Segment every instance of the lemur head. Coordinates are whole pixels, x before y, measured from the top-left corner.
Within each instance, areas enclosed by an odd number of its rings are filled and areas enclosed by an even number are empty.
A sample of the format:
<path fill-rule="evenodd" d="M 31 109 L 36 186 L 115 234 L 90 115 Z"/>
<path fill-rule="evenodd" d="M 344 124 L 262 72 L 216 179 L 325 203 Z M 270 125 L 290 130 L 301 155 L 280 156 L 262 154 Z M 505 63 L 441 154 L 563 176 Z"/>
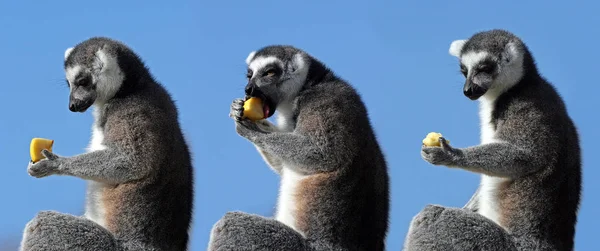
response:
<path fill-rule="evenodd" d="M 127 85 L 134 85 L 135 78 L 143 77 L 147 72 L 141 60 L 128 48 L 123 44 L 119 42 L 108 38 L 100 37 L 95 37 L 84 41 L 66 50 L 64 56 L 64 67 L 66 75 L 66 80 L 70 89 L 69 106 L 70 111 L 75 112 L 85 112 L 88 108 L 94 104 L 101 104 L 105 103 L 115 96 L 125 86 L 124 82 L 131 82 Z"/>
<path fill-rule="evenodd" d="M 508 31 L 496 29 L 477 33 L 467 40 L 457 40 L 452 42 L 449 51 L 450 54 L 459 58 L 461 71 L 466 79 L 463 90 L 464 95 L 472 100 L 476 100 L 485 95 L 491 97 L 496 96 L 518 83 L 524 76 L 526 67 L 525 66 L 531 58 L 527 48 L 520 39 Z"/>
<path fill-rule="evenodd" d="M 309 75 L 309 71 L 317 71 L 316 66 L 320 69 L 325 69 L 323 65 L 303 51 L 292 46 L 276 45 L 272 45 L 250 53 L 246 60 L 247 66 L 247 78 L 248 82 L 245 89 L 246 95 L 251 96 L 258 97 L 264 100 L 264 109 L 266 117 L 272 116 L 278 104 L 292 100 L 307 83 Z"/>

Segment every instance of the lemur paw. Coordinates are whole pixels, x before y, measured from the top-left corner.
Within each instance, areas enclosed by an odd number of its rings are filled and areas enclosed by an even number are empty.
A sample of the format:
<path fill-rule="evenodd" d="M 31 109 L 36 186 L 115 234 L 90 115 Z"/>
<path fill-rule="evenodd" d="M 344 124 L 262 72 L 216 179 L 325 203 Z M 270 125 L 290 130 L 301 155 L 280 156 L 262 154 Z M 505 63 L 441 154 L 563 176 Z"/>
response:
<path fill-rule="evenodd" d="M 28 166 L 28 170 L 29 175 L 38 178 L 46 177 L 47 176 L 58 173 L 58 170 L 60 166 L 60 157 L 57 155 L 46 150 L 43 150 L 42 153 L 46 158 L 34 164 L 30 162 Z"/>
<path fill-rule="evenodd" d="M 231 105 L 229 116 L 235 120 L 235 121 L 239 121 L 243 120 L 243 112 L 244 108 L 243 107 L 244 103 L 244 99 L 234 99 Z"/>
<path fill-rule="evenodd" d="M 457 150 L 451 147 L 443 137 L 440 138 L 441 147 L 436 147 L 422 146 L 421 153 L 422 158 L 426 161 L 434 165 L 450 165 L 454 164 L 455 159 L 457 155 Z"/>
<path fill-rule="evenodd" d="M 259 124 L 258 122 L 252 121 L 243 117 L 243 112 L 244 108 L 243 108 L 245 100 L 243 99 L 236 99 L 232 102 L 229 116 L 235 120 L 236 124 L 236 132 L 241 136 L 253 141 L 257 133 L 266 133 L 266 131 L 260 128 L 266 126 L 263 124 Z"/>

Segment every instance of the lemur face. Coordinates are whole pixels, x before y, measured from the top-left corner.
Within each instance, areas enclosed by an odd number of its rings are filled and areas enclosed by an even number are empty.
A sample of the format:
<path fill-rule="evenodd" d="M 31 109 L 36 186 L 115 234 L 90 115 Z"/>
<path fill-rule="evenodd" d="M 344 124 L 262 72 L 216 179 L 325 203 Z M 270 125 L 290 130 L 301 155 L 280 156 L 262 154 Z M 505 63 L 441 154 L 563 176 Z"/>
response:
<path fill-rule="evenodd" d="M 70 90 L 69 101 L 69 110 L 73 112 L 84 112 L 96 101 L 97 97 L 96 84 L 93 83 L 92 75 L 88 72 L 77 65 L 66 69 L 67 73 L 67 84 Z"/>
<path fill-rule="evenodd" d="M 519 47 L 521 41 L 515 40 L 514 36 L 498 29 L 492 31 L 477 33 L 468 40 L 457 40 L 452 42 L 449 50 L 450 54 L 459 58 L 461 73 L 465 76 L 466 80 L 463 89 L 463 94 L 471 100 L 476 100 L 487 94 L 492 95 L 496 95 L 515 84 L 522 78 L 523 72 L 523 54 Z"/>
<path fill-rule="evenodd" d="M 463 88 L 463 92 L 465 96 L 472 100 L 475 100 L 484 95 L 492 86 L 499 72 L 499 66 L 496 60 L 492 56 L 485 52 L 469 52 L 462 55 L 460 62 L 460 67 L 461 73 L 465 76 L 466 80 Z"/>
<path fill-rule="evenodd" d="M 73 112 L 84 112 L 94 104 L 106 102 L 116 94 L 122 83 L 124 77 L 118 65 L 114 52 L 106 44 L 105 40 L 99 38 L 97 39 L 91 39 L 73 48 L 68 48 L 65 52 L 65 66 L 66 80 L 70 90 L 69 101 L 69 110 Z"/>
<path fill-rule="evenodd" d="M 303 53 L 296 49 L 288 46 L 269 46 L 257 51 L 251 52 L 246 61 L 248 66 L 247 71 L 247 78 L 248 82 L 245 89 L 246 96 L 251 97 L 258 97 L 264 100 L 264 110 L 266 117 L 272 116 L 280 103 L 289 101 L 294 98 L 306 81 L 308 65 L 305 61 Z"/>

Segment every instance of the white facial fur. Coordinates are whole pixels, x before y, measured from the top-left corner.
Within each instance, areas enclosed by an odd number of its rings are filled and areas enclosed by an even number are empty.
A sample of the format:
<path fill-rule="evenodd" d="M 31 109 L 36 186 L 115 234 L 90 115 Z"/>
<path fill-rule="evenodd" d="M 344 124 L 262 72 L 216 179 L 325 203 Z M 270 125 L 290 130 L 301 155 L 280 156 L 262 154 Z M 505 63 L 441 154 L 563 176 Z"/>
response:
<path fill-rule="evenodd" d="M 112 56 L 101 49 L 96 52 L 97 60 L 94 61 L 94 72 L 98 72 L 98 74 L 92 74 L 96 76 L 94 80 L 97 86 L 98 97 L 96 102 L 104 103 L 114 96 L 121 86 L 124 79 L 123 74 L 117 63 L 117 59 Z"/>
<path fill-rule="evenodd" d="M 488 52 L 482 51 L 477 52 L 471 51 L 464 53 L 460 59 L 462 64 L 467 68 L 469 77 L 472 73 L 471 69 L 472 70 L 475 67 L 482 61 L 489 56 Z"/>
<path fill-rule="evenodd" d="M 97 97 L 95 104 L 103 104 L 115 95 L 120 88 L 124 79 L 123 73 L 119 67 L 116 58 L 107 53 L 104 49 L 100 49 L 95 53 L 96 57 L 92 64 L 92 68 L 88 69 L 81 65 L 77 64 L 66 69 L 66 77 L 69 82 L 74 83 L 76 76 L 82 71 L 91 72 L 93 82 L 96 84 Z M 68 48 L 65 52 L 65 60 L 73 50 L 73 48 Z M 74 87 L 71 83 L 71 87 Z"/>
<path fill-rule="evenodd" d="M 284 93 L 288 94 L 288 99 L 294 97 L 300 90 L 304 84 L 305 84 L 308 72 L 308 65 L 305 61 L 302 55 L 300 53 L 295 55 L 291 63 L 292 65 L 288 68 L 290 71 L 286 73 L 289 75 L 289 79 L 282 85 L 282 89 Z"/>
<path fill-rule="evenodd" d="M 66 70 L 66 76 L 67 80 L 69 83 L 73 83 L 75 80 L 75 79 L 77 76 L 83 69 L 80 65 L 77 65 L 69 67 Z M 76 94 L 75 93 L 73 97 L 76 99 L 81 99 L 84 97 L 79 96 Z M 70 91 L 72 92 L 74 85 L 72 84 L 70 86 Z"/>
<path fill-rule="evenodd" d="M 80 65 L 76 65 L 68 67 L 67 67 L 66 71 L 65 69 L 66 78 L 69 83 L 73 83 L 75 81 L 75 77 L 78 75 L 82 68 Z M 72 51 L 73 49 L 73 47 L 69 47 L 71 48 L 67 48 L 64 53 L 64 59 L 66 60 Z M 72 89 L 72 85 L 70 85 L 71 87 Z"/>
<path fill-rule="evenodd" d="M 503 91 L 508 88 L 514 85 L 520 81 L 524 74 L 523 63 L 523 54 L 519 52 L 516 44 L 511 42 L 507 44 L 503 53 L 503 63 L 500 69 L 500 73 L 496 79 L 496 83 L 502 83 L 502 87 L 505 87 L 499 91 Z"/>
<path fill-rule="evenodd" d="M 275 63 L 279 64 L 279 66 L 283 68 L 283 62 L 277 58 L 272 56 L 268 56 L 270 57 L 259 57 L 255 58 L 248 63 L 248 68 L 252 70 L 253 76 L 259 71 L 266 66 L 270 64 Z M 254 52 L 250 54 L 252 55 Z M 251 57 L 249 56 L 249 58 L 253 58 Z"/>
<path fill-rule="evenodd" d="M 73 66 L 67 67 L 67 69 L 65 71 L 67 80 L 69 83 L 73 83 L 75 81 L 75 77 L 79 74 L 82 69 L 83 68 L 79 65 L 75 65 Z"/>

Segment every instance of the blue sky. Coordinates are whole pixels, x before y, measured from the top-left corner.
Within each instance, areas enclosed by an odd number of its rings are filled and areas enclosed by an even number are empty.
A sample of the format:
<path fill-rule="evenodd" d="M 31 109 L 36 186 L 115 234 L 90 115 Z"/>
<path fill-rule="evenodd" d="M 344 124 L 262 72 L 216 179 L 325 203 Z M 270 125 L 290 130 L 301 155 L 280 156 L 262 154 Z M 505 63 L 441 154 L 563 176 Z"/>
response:
<path fill-rule="evenodd" d="M 3 173 L 0 177 L 0 193 L 4 203 L 0 210 L 0 244 L 19 238 L 24 225 L 40 210 L 54 210 L 75 215 L 83 212 L 85 182 L 76 178 L 55 176 L 39 179 L 29 177 L 26 171 L 31 137 L 54 138 L 56 154 L 69 156 L 82 153 L 89 140 L 92 115 L 72 113 L 67 109 L 68 95 L 62 67 L 64 49 L 92 36 L 108 36 L 125 42 L 143 58 L 157 79 L 169 89 L 180 108 L 180 119 L 194 154 L 196 191 L 194 219 L 191 244 L 192 250 L 205 250 L 211 226 L 227 211 L 237 210 L 269 216 L 273 213 L 279 180 L 263 161 L 250 143 L 237 135 L 228 116 L 230 101 L 243 95 L 245 68 L 244 60 L 249 52 L 269 44 L 290 44 L 304 49 L 330 66 L 337 74 L 351 82 L 362 95 L 388 162 L 391 181 L 391 223 L 387 241 L 389 250 L 400 250 L 411 218 L 428 203 L 462 207 L 474 191 L 479 179 L 477 175 L 464 171 L 429 165 L 421 159 L 419 152 L 422 138 L 430 131 L 442 132 L 457 147 L 476 145 L 479 141 L 477 104 L 462 96 L 462 79 L 456 59 L 447 54 L 451 41 L 468 37 L 477 31 L 495 28 L 507 29 L 522 37 L 532 51 L 542 74 L 556 85 L 581 133 L 583 153 L 584 188 L 576 239 L 576 250 L 593 250 L 600 219 L 593 214 L 600 211 L 598 153 L 599 125 L 596 108 L 600 105 L 598 97 L 597 63 L 600 16 L 596 15 L 600 3 L 544 3 L 544 10 L 536 3 L 517 1 L 484 4 L 480 1 L 386 1 L 367 3 L 347 1 L 306 1 L 302 2 L 260 1 L 124 1 L 84 2 L 83 1 L 0 1 L 0 72 L 2 76 L 0 134 L 0 152 Z"/>

